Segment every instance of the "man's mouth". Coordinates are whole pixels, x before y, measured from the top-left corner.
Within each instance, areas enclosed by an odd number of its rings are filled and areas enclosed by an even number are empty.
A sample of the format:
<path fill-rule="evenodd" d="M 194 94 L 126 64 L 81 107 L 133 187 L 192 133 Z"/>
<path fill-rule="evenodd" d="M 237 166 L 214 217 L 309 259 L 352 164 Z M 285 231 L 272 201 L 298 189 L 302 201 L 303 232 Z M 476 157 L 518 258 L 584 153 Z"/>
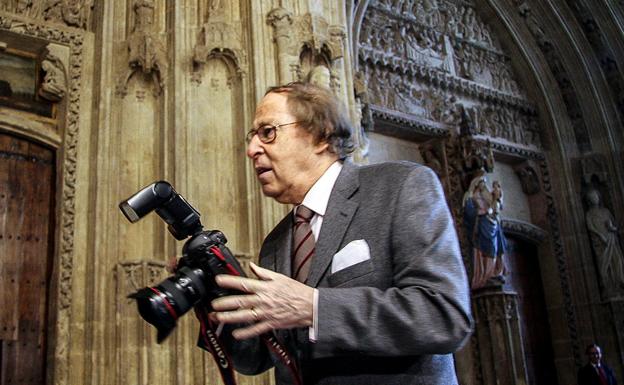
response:
<path fill-rule="evenodd" d="M 257 176 L 259 176 L 264 173 L 272 170 L 269 168 L 259 167 L 255 168 L 255 169 Z"/>

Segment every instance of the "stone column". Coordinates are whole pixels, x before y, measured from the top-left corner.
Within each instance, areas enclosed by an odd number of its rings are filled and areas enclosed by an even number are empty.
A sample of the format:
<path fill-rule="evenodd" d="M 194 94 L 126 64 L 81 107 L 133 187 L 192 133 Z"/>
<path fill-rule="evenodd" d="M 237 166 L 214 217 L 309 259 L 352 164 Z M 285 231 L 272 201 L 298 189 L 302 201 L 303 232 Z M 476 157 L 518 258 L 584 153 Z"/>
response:
<path fill-rule="evenodd" d="M 499 287 L 487 287 L 473 292 L 473 302 L 476 325 L 475 333 L 478 343 L 478 351 L 481 363 L 483 385 L 523 385 L 528 383 L 528 379 L 517 306 L 517 294 L 511 291 L 507 291 Z"/>

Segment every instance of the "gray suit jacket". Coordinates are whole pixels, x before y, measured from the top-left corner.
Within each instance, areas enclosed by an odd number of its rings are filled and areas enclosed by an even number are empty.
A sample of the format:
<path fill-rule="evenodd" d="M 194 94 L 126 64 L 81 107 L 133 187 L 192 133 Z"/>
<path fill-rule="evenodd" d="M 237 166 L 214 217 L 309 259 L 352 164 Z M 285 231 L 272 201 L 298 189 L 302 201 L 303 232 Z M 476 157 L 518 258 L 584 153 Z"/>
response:
<path fill-rule="evenodd" d="M 309 343 L 307 329 L 279 331 L 278 337 L 296 357 L 306 384 L 356 385 L 371 384 L 404 384 L 451 385 L 457 383 L 452 355 L 466 340 L 472 330 L 468 284 L 453 223 L 440 185 L 435 174 L 426 167 L 407 162 L 385 163 L 360 167 L 346 161 L 331 194 L 318 239 L 309 277 L 308 284 L 319 289 L 318 320 L 318 339 L 316 343 Z M 260 262 L 262 266 L 287 275 L 291 273 L 292 213 L 283 219 L 266 238 L 260 253 Z M 255 374 L 275 365 L 277 384 L 291 384 L 290 373 L 256 341 L 249 340 L 230 346 L 237 370 L 247 374 Z M 349 242 L 363 239 L 369 244 L 371 258 L 331 274 L 332 257 Z"/>

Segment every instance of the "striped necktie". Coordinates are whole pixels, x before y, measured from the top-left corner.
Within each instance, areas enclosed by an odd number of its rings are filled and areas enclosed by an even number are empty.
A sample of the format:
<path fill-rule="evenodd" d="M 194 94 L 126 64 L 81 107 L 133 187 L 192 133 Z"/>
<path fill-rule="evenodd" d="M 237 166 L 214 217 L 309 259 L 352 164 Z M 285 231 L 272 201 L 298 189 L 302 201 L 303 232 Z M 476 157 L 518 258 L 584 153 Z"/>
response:
<path fill-rule="evenodd" d="M 300 204 L 296 210 L 293 237 L 293 242 L 294 248 L 292 256 L 292 277 L 301 282 L 306 282 L 315 250 L 315 240 L 310 225 L 310 221 L 314 214 L 312 210 Z"/>
<path fill-rule="evenodd" d="M 602 365 L 596 367 L 599 375 L 600 381 L 602 385 L 609 385 L 609 382 L 606 376 L 606 374 L 602 366 Z"/>

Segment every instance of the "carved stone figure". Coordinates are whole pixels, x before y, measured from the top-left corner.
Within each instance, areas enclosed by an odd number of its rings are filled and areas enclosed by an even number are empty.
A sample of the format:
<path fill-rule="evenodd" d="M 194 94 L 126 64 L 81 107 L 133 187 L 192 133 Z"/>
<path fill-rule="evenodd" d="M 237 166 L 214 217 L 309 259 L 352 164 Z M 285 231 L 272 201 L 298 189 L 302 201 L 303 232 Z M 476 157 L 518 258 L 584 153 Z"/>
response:
<path fill-rule="evenodd" d="M 32 0 L 18 0 L 17 5 L 17 12 L 21 14 L 28 14 L 28 10 L 32 7 Z"/>
<path fill-rule="evenodd" d="M 41 97 L 54 102 L 60 101 L 65 95 L 67 91 L 67 83 L 65 67 L 61 60 L 55 56 L 50 54 L 41 62 L 41 68 L 45 73 L 43 81 L 38 92 Z"/>
<path fill-rule="evenodd" d="M 88 0 L 65 0 L 63 5 L 64 5 L 62 10 L 63 18 L 68 25 L 84 28 L 86 26 L 92 5 L 92 1 Z"/>
<path fill-rule="evenodd" d="M 160 94 L 166 82 L 167 66 L 165 50 L 158 34 L 153 30 L 154 18 L 154 0 L 138 0 L 134 3 L 135 21 L 134 29 L 127 41 L 128 51 L 129 55 L 128 60 L 129 68 L 122 80 L 120 92 L 123 96 L 127 91 L 128 81 L 135 72 L 139 71 L 147 75 L 151 75 L 153 81 L 156 87 L 156 94 Z"/>
<path fill-rule="evenodd" d="M 426 58 L 423 53 L 423 48 L 419 44 L 412 30 L 407 31 L 404 27 L 401 30 L 401 36 L 404 42 L 405 46 L 405 51 L 407 59 L 412 60 L 421 65 L 426 63 Z"/>
<path fill-rule="evenodd" d="M 312 68 L 309 72 L 306 77 L 306 81 L 313 84 L 327 88 L 331 88 L 331 73 L 328 67 L 324 65 L 320 64 Z"/>
<path fill-rule="evenodd" d="M 425 165 L 429 167 L 440 177 L 446 176 L 446 170 L 445 170 L 440 156 L 438 156 L 437 152 L 433 144 L 426 144 L 421 147 L 420 151 Z"/>
<path fill-rule="evenodd" d="M 522 190 L 525 194 L 530 195 L 537 194 L 540 190 L 540 182 L 535 168 L 528 160 L 518 165 L 514 166 L 514 170 L 520 179 Z"/>
<path fill-rule="evenodd" d="M 50 20 L 59 22 L 63 22 L 68 25 L 81 28 L 85 28 L 87 24 L 93 4 L 91 0 L 47 0 L 43 9 L 43 15 L 45 20 Z"/>
<path fill-rule="evenodd" d="M 586 216 L 586 222 L 590 235 L 592 246 L 594 250 L 598 267 L 599 274 L 601 279 L 606 297 L 612 297 L 618 294 L 621 294 L 624 287 L 624 256 L 619 242 L 618 229 L 615 225 L 615 220 L 609 209 L 602 206 L 599 192 L 595 189 L 592 189 L 587 192 L 586 196 L 589 206 Z"/>
<path fill-rule="evenodd" d="M 502 285 L 505 281 L 506 268 L 503 258 L 506 251 L 506 241 L 502 229 L 499 213 L 502 208 L 502 190 L 499 181 L 493 182 L 492 191 L 487 187 L 485 177 L 480 175 L 473 179 L 464 195 L 462 207 L 463 207 L 464 222 L 473 255 L 473 275 L 471 284 L 472 290 L 487 286 Z"/>

